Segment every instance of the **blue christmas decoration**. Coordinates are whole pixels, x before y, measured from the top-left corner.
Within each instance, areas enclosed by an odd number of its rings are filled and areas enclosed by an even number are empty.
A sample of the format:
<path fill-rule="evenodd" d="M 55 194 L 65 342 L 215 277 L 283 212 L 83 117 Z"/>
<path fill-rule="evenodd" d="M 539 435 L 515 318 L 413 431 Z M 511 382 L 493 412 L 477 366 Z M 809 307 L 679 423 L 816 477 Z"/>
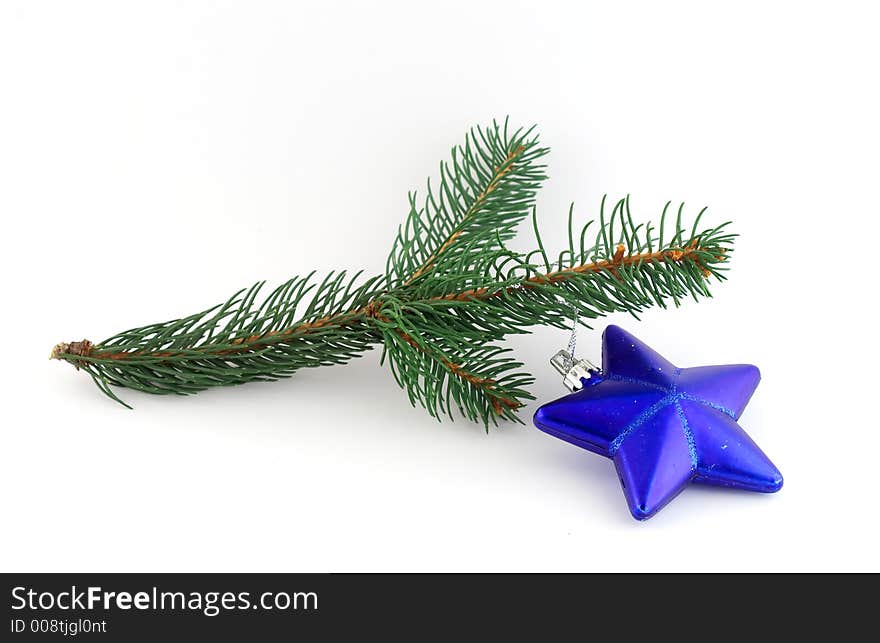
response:
<path fill-rule="evenodd" d="M 739 418 L 760 380 L 759 368 L 751 365 L 733 365 L 678 368 L 633 336 L 617 326 L 609 325 L 603 334 L 602 369 L 582 379 L 583 389 L 539 407 L 534 417 L 535 425 L 544 432 L 613 460 L 632 515 L 639 520 L 649 518 L 670 501 L 691 482 L 768 493 L 778 492 L 783 483 L 781 473 L 735 421 Z"/>

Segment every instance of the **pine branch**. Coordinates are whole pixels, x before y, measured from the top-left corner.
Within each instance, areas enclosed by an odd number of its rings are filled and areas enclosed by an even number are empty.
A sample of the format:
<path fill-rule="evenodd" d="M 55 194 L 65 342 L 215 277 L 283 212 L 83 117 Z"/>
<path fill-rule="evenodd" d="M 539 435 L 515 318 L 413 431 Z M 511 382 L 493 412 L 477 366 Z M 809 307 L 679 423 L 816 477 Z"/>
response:
<path fill-rule="evenodd" d="M 51 355 L 87 372 L 103 392 L 122 404 L 112 387 L 123 387 L 156 394 L 190 394 L 207 388 L 287 377 L 302 368 L 344 363 L 379 344 L 398 384 L 407 391 L 411 403 L 423 405 L 433 417 L 453 416 L 456 408 L 464 417 L 487 425 L 500 419 L 519 420 L 515 411 L 532 398 L 526 388 L 534 381 L 499 343 L 508 334 L 524 333 L 537 324 L 568 328 L 573 310 L 585 321 L 615 312 L 638 313 L 651 305 L 679 304 L 683 298 L 709 296 L 707 280 L 722 279 L 734 236 L 726 232 L 726 224 L 699 231 L 700 212 L 689 231 L 682 225 L 682 205 L 670 225 L 670 203 L 664 208 L 658 227 L 633 223 L 629 197 L 616 202 L 608 218 L 603 198 L 595 234 L 587 243 L 591 221 L 578 231 L 573 228 L 573 210 L 569 211 L 568 246 L 551 261 L 538 230 L 532 201 L 545 174 L 538 162 L 548 150 L 539 147 L 531 130 L 508 133 L 507 124 L 472 131 L 463 146 L 453 149 L 452 162 L 441 164 L 441 181 L 436 195 L 429 185 L 423 208 L 415 208 L 415 195 L 410 195 L 410 214 L 395 239 L 385 274 L 364 280 L 360 273 L 332 272 L 318 282 L 313 274 L 289 280 L 258 301 L 263 282 L 236 294 L 222 304 L 189 317 L 129 330 L 94 345 L 87 340 L 57 345 Z M 529 253 L 513 252 L 504 244 L 531 209 L 537 246 Z"/>

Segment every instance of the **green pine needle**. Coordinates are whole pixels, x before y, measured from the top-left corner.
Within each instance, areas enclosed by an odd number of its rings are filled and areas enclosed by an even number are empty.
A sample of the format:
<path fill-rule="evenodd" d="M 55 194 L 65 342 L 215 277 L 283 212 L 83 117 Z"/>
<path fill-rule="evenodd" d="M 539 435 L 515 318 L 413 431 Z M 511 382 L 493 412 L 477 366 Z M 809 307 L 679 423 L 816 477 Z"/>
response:
<path fill-rule="evenodd" d="M 123 387 L 155 394 L 191 394 L 207 388 L 286 378 L 301 368 L 340 364 L 382 344 L 382 358 L 413 404 L 420 404 L 434 417 L 461 415 L 486 426 L 500 419 L 521 421 L 516 412 L 531 396 L 526 388 L 534 381 L 499 343 L 508 334 L 526 333 L 535 324 L 567 328 L 575 310 L 583 322 L 617 312 L 637 313 L 651 306 L 678 305 L 684 297 L 709 297 L 709 279 L 722 280 L 735 236 L 725 226 L 700 229 L 701 210 L 688 230 L 683 223 L 683 204 L 673 213 L 668 202 L 657 226 L 633 223 L 628 196 L 610 206 L 603 197 L 595 232 L 589 233 L 594 220 L 577 230 L 569 209 L 567 247 L 550 254 L 541 239 L 534 208 L 535 196 L 545 176 L 542 160 L 549 149 L 540 147 L 534 129 L 510 131 L 506 122 L 472 130 L 462 145 L 452 149 L 451 160 L 440 164 L 440 182 L 433 188 L 429 181 L 424 198 L 409 194 L 410 210 L 394 241 L 384 274 L 364 279 L 361 273 L 331 272 L 319 280 L 314 273 L 292 279 L 262 297 L 264 282 L 232 295 L 226 302 L 185 318 L 128 330 L 94 345 L 86 340 L 56 345 L 51 355 L 87 372 L 101 391 L 122 404 L 113 387 Z M 513 252 L 507 246 L 522 219 L 531 214 L 536 248 L 528 253 Z"/>

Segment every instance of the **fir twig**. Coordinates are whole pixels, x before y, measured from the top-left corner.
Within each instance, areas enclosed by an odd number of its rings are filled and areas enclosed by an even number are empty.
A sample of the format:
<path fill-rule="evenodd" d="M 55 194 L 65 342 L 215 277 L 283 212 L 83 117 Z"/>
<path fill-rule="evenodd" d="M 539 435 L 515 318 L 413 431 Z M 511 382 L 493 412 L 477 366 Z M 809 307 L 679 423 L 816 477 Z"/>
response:
<path fill-rule="evenodd" d="M 540 161 L 545 154 L 532 130 L 508 132 L 508 123 L 473 130 L 441 168 L 438 188 L 428 187 L 421 207 L 411 193 L 409 214 L 394 242 L 384 274 L 370 278 L 334 271 L 318 282 L 312 274 L 291 279 L 260 299 L 263 282 L 237 293 L 223 304 L 181 319 L 128 330 L 96 344 L 86 341 L 58 344 L 51 355 L 87 372 L 104 393 L 124 405 L 112 387 L 123 387 L 156 394 L 190 394 L 210 387 L 284 378 L 301 368 L 344 363 L 377 345 L 383 345 L 383 358 L 412 403 L 424 406 L 433 417 L 452 416 L 455 409 L 467 418 L 487 425 L 500 419 L 520 420 L 515 412 L 531 397 L 527 389 L 533 380 L 499 343 L 507 334 L 528 332 L 532 325 L 547 324 L 565 329 L 574 309 L 584 321 L 615 312 L 637 313 L 651 305 L 679 304 L 682 298 L 709 296 L 708 278 L 722 279 L 734 236 L 722 226 L 699 230 L 700 212 L 689 231 L 682 224 L 683 206 L 678 208 L 673 225 L 668 224 L 671 203 L 665 206 L 657 228 L 632 222 L 629 196 L 616 202 L 609 215 L 603 198 L 594 235 L 587 241 L 591 221 L 578 231 L 573 227 L 573 209 L 569 213 L 568 246 L 557 255 L 549 255 L 538 230 L 532 203 L 545 173 Z M 506 247 L 520 221 L 532 211 L 537 248 L 525 254 Z"/>

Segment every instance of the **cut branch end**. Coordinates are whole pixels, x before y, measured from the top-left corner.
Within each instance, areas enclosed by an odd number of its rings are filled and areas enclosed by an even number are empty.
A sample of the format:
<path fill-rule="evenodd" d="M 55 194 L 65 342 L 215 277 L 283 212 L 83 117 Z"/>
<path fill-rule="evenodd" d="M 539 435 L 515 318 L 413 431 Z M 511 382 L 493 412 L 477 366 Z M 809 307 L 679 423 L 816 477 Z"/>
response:
<path fill-rule="evenodd" d="M 64 342 L 55 345 L 50 355 L 50 359 L 64 359 L 68 356 L 90 357 L 93 345 L 92 342 L 84 338 L 82 341 L 68 343 Z"/>

